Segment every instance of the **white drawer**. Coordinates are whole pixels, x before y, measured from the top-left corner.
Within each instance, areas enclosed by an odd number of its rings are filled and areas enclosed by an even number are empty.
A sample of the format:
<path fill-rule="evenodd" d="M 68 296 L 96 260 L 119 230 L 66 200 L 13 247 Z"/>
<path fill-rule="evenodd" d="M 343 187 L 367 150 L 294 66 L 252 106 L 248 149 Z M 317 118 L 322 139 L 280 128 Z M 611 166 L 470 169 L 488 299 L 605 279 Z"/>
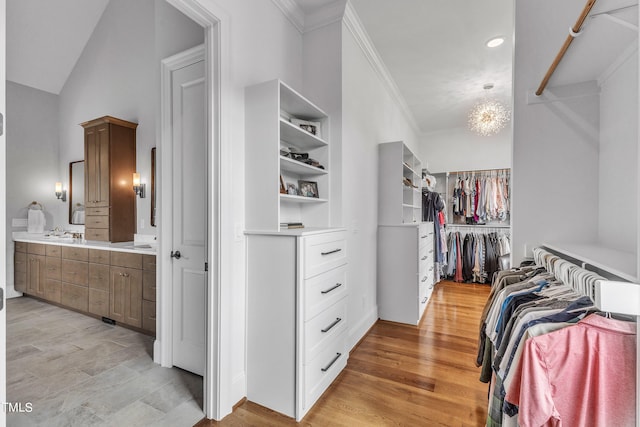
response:
<path fill-rule="evenodd" d="M 434 254 L 434 249 L 433 244 L 429 244 L 431 245 L 427 245 L 420 247 L 419 252 L 419 261 L 422 262 L 426 261 L 428 262 L 432 262 L 428 260 L 433 260 Z"/>
<path fill-rule="evenodd" d="M 304 280 L 304 306 L 305 314 L 304 319 L 309 320 L 342 298 L 347 294 L 347 267 L 344 265 L 340 267 L 318 275 L 310 279 Z"/>
<path fill-rule="evenodd" d="M 344 264 L 347 262 L 347 252 L 345 232 L 332 232 L 318 235 L 304 237 L 304 278 L 309 278 Z"/>
<path fill-rule="evenodd" d="M 424 231 L 420 230 L 419 233 L 418 240 L 419 238 L 419 246 L 420 248 L 429 247 L 433 247 L 434 241 L 434 233 L 433 229 L 432 229 L 428 231 Z"/>
<path fill-rule="evenodd" d="M 418 267 L 419 275 L 420 279 L 426 275 L 430 274 L 433 275 L 434 268 L 434 263 L 432 258 L 423 261 L 419 261 L 419 269 Z"/>
<path fill-rule="evenodd" d="M 346 331 L 335 338 L 327 348 L 322 351 L 316 358 L 304 367 L 305 374 L 303 387 L 304 391 L 304 397 L 303 408 L 308 408 L 312 406 L 347 364 L 348 354 L 346 347 Z"/>
<path fill-rule="evenodd" d="M 320 353 L 330 345 L 332 339 L 339 335 L 347 329 L 347 299 L 344 298 L 304 324 L 305 351 L 305 355 L 304 359 L 306 363 L 310 362 Z"/>

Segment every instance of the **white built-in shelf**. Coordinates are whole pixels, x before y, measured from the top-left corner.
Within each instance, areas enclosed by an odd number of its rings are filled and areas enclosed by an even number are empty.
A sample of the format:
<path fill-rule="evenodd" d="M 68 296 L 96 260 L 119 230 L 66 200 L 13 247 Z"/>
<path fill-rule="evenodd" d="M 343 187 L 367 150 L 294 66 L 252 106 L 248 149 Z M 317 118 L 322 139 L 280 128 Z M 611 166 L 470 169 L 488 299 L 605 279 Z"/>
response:
<path fill-rule="evenodd" d="M 282 170 L 287 171 L 298 174 L 305 175 L 324 175 L 328 173 L 327 170 L 323 169 L 300 162 L 284 156 L 280 156 L 280 166 Z"/>
<path fill-rule="evenodd" d="M 407 165 L 407 164 L 403 162 L 403 165 L 404 169 L 408 171 L 412 174 L 416 176 L 421 176 L 421 172 L 420 174 L 417 172 L 412 168 L 408 166 Z"/>
<path fill-rule="evenodd" d="M 313 204 L 314 203 L 325 203 L 329 201 L 323 198 L 307 197 L 294 195 L 284 194 L 280 194 L 280 200 L 284 202 L 297 203 Z"/>
<path fill-rule="evenodd" d="M 309 150 L 326 146 L 327 142 L 291 123 L 280 117 L 280 138 L 284 145 L 294 146 L 302 150 Z"/>
<path fill-rule="evenodd" d="M 280 82 L 280 110 L 302 119 L 308 119 L 315 120 L 319 117 L 327 117 L 327 114 L 302 95 L 284 83 Z"/>
<path fill-rule="evenodd" d="M 637 259 L 634 253 L 622 251 L 605 247 L 596 243 L 584 243 L 580 244 L 570 243 L 544 243 L 543 246 L 581 261 L 632 282 L 638 282 L 637 265 Z"/>
<path fill-rule="evenodd" d="M 421 207 L 417 205 L 407 204 L 403 204 L 403 208 L 413 209 L 417 209 Z"/>

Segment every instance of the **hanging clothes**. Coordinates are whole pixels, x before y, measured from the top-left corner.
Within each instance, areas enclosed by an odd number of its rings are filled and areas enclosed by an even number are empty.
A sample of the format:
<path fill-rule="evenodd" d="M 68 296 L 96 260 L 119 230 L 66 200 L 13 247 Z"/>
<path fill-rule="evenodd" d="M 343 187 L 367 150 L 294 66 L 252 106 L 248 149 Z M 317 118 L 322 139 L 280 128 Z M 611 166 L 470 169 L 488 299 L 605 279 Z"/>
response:
<path fill-rule="evenodd" d="M 441 236 L 442 228 L 440 222 L 440 213 L 444 210 L 445 205 L 441 197 L 437 192 L 422 188 L 422 221 L 434 222 L 435 244 L 434 261 L 441 264 L 445 261 L 446 245 L 443 247 Z"/>
<path fill-rule="evenodd" d="M 503 232 L 499 236 L 497 232 L 483 233 L 471 233 L 463 234 L 459 232 L 450 232 L 446 241 L 451 250 L 456 251 L 448 257 L 448 267 L 444 270 L 443 274 L 455 281 L 460 281 L 482 283 L 490 283 L 494 275 L 499 269 L 499 256 L 505 255 L 509 254 L 510 246 L 508 234 Z M 454 261 L 456 255 L 460 256 L 462 263 L 459 267 Z M 463 244 L 456 244 L 459 240 Z"/>

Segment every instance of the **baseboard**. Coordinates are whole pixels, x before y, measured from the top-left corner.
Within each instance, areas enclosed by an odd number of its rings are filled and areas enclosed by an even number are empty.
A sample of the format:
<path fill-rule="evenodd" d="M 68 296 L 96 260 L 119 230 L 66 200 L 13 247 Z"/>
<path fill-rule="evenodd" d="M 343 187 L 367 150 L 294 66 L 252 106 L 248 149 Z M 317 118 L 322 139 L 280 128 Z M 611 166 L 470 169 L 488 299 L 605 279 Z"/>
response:
<path fill-rule="evenodd" d="M 241 372 L 234 377 L 232 381 L 231 390 L 231 396 L 229 400 L 231 402 L 235 402 L 237 403 L 232 407 L 232 411 L 238 404 L 238 402 L 242 402 L 244 398 L 246 400 L 247 393 L 246 384 L 246 372 Z"/>
<path fill-rule="evenodd" d="M 14 298 L 23 296 L 22 292 L 16 291 L 13 283 L 8 283 L 7 282 L 5 296 L 6 294 L 6 299 Z"/>
<path fill-rule="evenodd" d="M 356 325 L 354 325 L 349 331 L 349 351 L 351 351 L 357 344 L 366 334 L 369 330 L 375 323 L 378 319 L 378 308 L 376 304 Z"/>

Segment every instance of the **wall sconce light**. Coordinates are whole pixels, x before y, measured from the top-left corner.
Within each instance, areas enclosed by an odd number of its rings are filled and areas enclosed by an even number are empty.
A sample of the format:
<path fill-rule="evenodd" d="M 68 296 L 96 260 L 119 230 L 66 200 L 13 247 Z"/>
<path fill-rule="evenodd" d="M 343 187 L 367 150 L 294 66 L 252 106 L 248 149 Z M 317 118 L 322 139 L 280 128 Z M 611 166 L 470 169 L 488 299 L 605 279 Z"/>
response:
<path fill-rule="evenodd" d="M 63 202 L 66 202 L 66 190 L 62 190 L 62 183 L 60 182 L 56 182 L 55 187 L 55 194 L 57 198 Z"/>
<path fill-rule="evenodd" d="M 140 180 L 140 174 L 138 173 L 134 173 L 133 176 L 133 188 L 135 192 L 136 196 L 137 195 L 141 198 L 145 198 L 145 184 L 141 183 Z"/>

